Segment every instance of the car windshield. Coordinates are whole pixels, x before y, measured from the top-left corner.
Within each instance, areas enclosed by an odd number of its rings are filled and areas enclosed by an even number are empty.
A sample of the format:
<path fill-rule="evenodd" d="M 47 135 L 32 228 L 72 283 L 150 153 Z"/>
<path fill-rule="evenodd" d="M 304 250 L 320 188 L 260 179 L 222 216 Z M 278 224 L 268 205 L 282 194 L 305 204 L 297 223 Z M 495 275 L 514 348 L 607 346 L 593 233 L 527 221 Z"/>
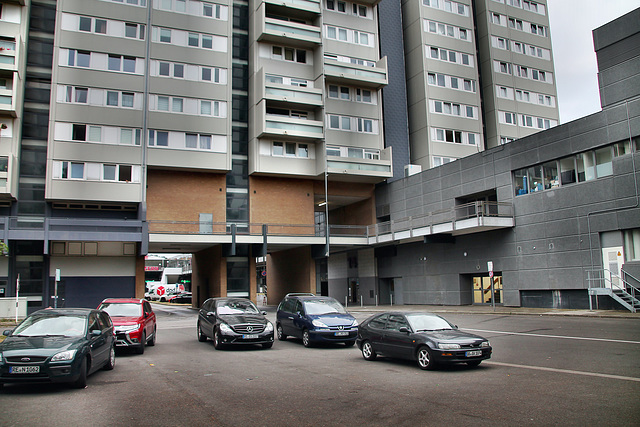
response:
<path fill-rule="evenodd" d="M 137 303 L 108 303 L 102 303 L 99 308 L 100 309 L 108 313 L 112 317 L 138 317 L 142 315 L 142 305 Z"/>
<path fill-rule="evenodd" d="M 217 311 L 219 315 L 227 315 L 250 314 L 258 314 L 259 312 L 255 305 L 250 301 L 235 300 L 233 301 L 229 301 L 219 302 L 217 306 Z"/>
<path fill-rule="evenodd" d="M 336 313 L 345 314 L 347 313 L 343 306 L 337 301 L 332 299 L 319 299 L 321 300 L 305 301 L 304 304 L 306 314 L 311 315 L 315 315 L 332 314 Z"/>
<path fill-rule="evenodd" d="M 12 336 L 81 336 L 86 334 L 86 317 L 77 315 L 38 315 L 29 317 L 13 331 Z"/>
<path fill-rule="evenodd" d="M 438 316 L 425 314 L 407 314 L 406 317 L 413 330 L 417 332 L 422 331 L 447 330 L 453 329 L 452 325 L 447 321 L 443 318 Z"/>

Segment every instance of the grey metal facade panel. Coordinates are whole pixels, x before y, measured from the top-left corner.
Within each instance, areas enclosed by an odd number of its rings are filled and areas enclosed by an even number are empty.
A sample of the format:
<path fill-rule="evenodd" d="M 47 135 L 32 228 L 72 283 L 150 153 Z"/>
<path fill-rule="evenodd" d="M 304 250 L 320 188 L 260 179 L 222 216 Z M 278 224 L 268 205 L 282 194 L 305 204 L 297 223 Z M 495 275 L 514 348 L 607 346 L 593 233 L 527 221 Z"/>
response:
<path fill-rule="evenodd" d="M 638 32 L 638 23 L 640 23 L 640 7 L 616 19 L 593 30 L 593 38 L 595 51 L 597 52 L 606 47 L 619 42 L 625 38 Z"/>
<path fill-rule="evenodd" d="M 393 153 L 393 177 L 387 181 L 391 182 L 404 177 L 404 166 L 410 163 L 409 133 L 408 128 L 407 91 L 405 76 L 404 39 L 403 41 L 401 4 L 396 0 L 383 0 L 378 4 L 379 20 L 380 55 L 387 58 L 389 83 L 382 91 L 384 133 L 386 147 L 392 147 Z"/>

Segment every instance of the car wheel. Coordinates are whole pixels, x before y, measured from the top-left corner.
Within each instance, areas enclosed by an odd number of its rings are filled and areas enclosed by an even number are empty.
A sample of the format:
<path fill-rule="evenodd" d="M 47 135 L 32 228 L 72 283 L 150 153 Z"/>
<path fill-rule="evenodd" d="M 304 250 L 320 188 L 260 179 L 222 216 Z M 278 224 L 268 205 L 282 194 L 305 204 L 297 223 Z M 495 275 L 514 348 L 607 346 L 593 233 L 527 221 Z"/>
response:
<path fill-rule="evenodd" d="M 274 343 L 265 343 L 263 344 L 262 345 L 263 349 L 268 349 L 272 348 L 273 344 Z"/>
<path fill-rule="evenodd" d="M 152 337 L 149 341 L 148 344 L 150 346 L 155 346 L 157 334 L 157 327 L 154 326 L 154 329 Z"/>
<path fill-rule="evenodd" d="M 345 341 L 344 343 L 346 347 L 352 347 L 355 343 L 355 341 Z"/>
<path fill-rule="evenodd" d="M 302 342 L 304 346 L 304 347 L 308 348 L 312 347 L 312 343 L 310 339 L 310 336 L 308 330 L 304 330 L 302 334 Z"/>
<path fill-rule="evenodd" d="M 279 324 L 278 323 L 276 328 L 277 334 L 277 336 L 278 340 L 283 341 L 287 339 L 287 335 L 283 333 L 283 330 L 281 325 Z"/>
<path fill-rule="evenodd" d="M 199 323 L 197 325 L 197 332 L 198 340 L 199 342 L 203 342 L 207 341 L 207 336 L 203 333 Z"/>
<path fill-rule="evenodd" d="M 213 335 L 214 347 L 215 349 L 219 350 L 223 348 L 222 339 L 221 341 L 220 335 L 218 330 L 215 330 Z"/>
<path fill-rule="evenodd" d="M 423 346 L 418 349 L 416 356 L 418 365 L 421 369 L 425 370 L 429 370 L 434 369 L 436 364 L 434 360 L 430 349 L 426 346 Z"/>
<path fill-rule="evenodd" d="M 146 332 L 143 332 L 142 338 L 140 343 L 139 345 L 136 349 L 136 353 L 139 354 L 144 354 L 145 349 L 146 337 Z"/>
<path fill-rule="evenodd" d="M 113 370 L 115 366 L 115 358 L 116 360 L 115 353 L 115 345 L 112 345 L 109 353 L 109 357 L 107 362 L 103 368 L 105 370 Z"/>
<path fill-rule="evenodd" d="M 86 387 L 87 379 L 87 375 L 88 365 L 87 358 L 85 357 L 82 362 L 80 368 L 80 375 L 76 381 L 72 384 L 74 388 L 82 389 Z"/>
<path fill-rule="evenodd" d="M 473 361 L 469 361 L 465 363 L 470 367 L 476 367 L 480 365 L 481 361 L 480 360 L 477 360 Z"/>
<path fill-rule="evenodd" d="M 377 358 L 377 354 L 374 350 L 370 342 L 365 340 L 362 344 L 362 348 L 361 349 L 363 357 L 365 360 L 372 361 L 376 359 Z"/>

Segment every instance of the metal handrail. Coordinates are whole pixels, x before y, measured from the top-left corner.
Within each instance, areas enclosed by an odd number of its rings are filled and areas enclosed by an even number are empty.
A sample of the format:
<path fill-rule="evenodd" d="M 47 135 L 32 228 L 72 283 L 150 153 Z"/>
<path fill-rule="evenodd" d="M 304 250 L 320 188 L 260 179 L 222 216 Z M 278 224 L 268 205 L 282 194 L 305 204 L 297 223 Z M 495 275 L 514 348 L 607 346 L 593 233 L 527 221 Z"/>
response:
<path fill-rule="evenodd" d="M 473 218 L 483 218 L 492 217 L 513 218 L 513 204 L 504 202 L 477 201 L 423 214 L 370 225 L 343 225 L 337 224 L 329 225 L 330 236 L 339 237 L 365 237 L 369 238 L 387 234 L 413 230 L 418 228 L 433 227 L 441 224 L 452 223 Z M 231 234 L 231 223 L 223 222 L 191 221 L 175 221 L 149 220 L 149 233 L 164 234 L 200 234 L 223 235 Z M 324 227 L 318 227 L 314 224 L 274 224 L 236 223 L 236 234 L 243 235 L 262 235 L 266 226 L 267 235 L 309 236 L 324 237 Z"/>
<path fill-rule="evenodd" d="M 628 276 L 637 281 L 639 280 L 623 271 L 622 276 L 607 269 L 601 268 L 599 269 L 590 269 L 586 270 L 587 274 L 587 279 L 588 289 L 599 288 L 610 288 L 611 290 L 616 289 L 625 293 L 637 300 L 640 295 L 640 288 L 633 285 L 627 280 L 625 276 Z M 593 282 L 600 285 L 598 286 L 591 286 Z M 590 274 L 595 273 L 593 278 Z M 614 277 L 619 280 L 614 281 Z"/>

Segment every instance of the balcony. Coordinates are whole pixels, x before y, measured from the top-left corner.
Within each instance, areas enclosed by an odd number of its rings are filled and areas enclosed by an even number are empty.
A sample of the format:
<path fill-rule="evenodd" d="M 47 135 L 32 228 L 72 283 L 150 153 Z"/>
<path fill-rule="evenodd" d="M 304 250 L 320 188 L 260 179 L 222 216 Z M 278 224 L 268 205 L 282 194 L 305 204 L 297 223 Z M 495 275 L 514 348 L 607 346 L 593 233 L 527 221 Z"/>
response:
<path fill-rule="evenodd" d="M 357 246 L 368 245 L 372 246 L 421 241 L 427 236 L 436 234 L 461 235 L 489 231 L 502 228 L 510 228 L 514 227 L 513 205 L 507 202 L 475 202 L 417 216 L 365 226 L 329 224 L 329 245 L 338 251 Z M 324 245 L 326 241 L 324 227 L 304 224 L 258 224 L 252 223 L 240 225 L 228 223 L 169 221 L 148 221 L 150 253 L 168 245 L 173 245 L 183 251 L 198 250 L 212 245 L 226 243 L 265 244 L 269 246 L 269 250 L 285 247 L 308 245 Z"/>
<path fill-rule="evenodd" d="M 308 12 L 316 14 L 320 14 L 321 11 L 320 0 L 263 0 L 264 4 L 279 6 L 297 10 L 299 11 Z"/>
<path fill-rule="evenodd" d="M 263 93 L 259 94 L 260 98 L 283 103 L 288 103 L 318 107 L 323 107 L 323 102 L 322 89 L 320 88 L 305 86 L 295 86 L 290 84 L 280 83 L 276 83 L 265 78 L 263 70 L 260 70 L 257 78 L 265 84 L 257 85 L 259 90 L 263 90 Z M 286 77 L 276 76 L 272 76 L 284 81 Z"/>
<path fill-rule="evenodd" d="M 324 130 L 324 123 L 320 121 L 275 114 L 266 114 L 266 101 L 263 101 L 255 107 L 255 121 L 257 137 L 263 137 L 267 136 L 274 137 L 283 137 L 294 138 L 314 142 L 323 138 Z"/>
<path fill-rule="evenodd" d="M 375 89 L 379 89 L 388 84 L 388 79 L 387 58 L 385 57 L 376 62 L 374 67 L 371 67 L 363 65 L 335 60 L 325 57 L 324 62 L 324 72 L 327 81 L 348 85 L 357 85 L 363 87 L 369 87 Z"/>
<path fill-rule="evenodd" d="M 264 4 L 259 7 L 254 16 L 256 33 L 258 34 L 258 40 L 298 47 L 314 48 L 322 43 L 322 33 L 320 27 L 298 22 L 307 20 L 302 19 L 297 19 L 297 15 L 289 19 L 286 18 L 292 14 L 274 13 L 267 14 L 265 5 Z"/>
<path fill-rule="evenodd" d="M 339 177 L 331 178 L 343 181 L 370 182 L 374 183 L 382 181 L 382 180 L 393 176 L 391 152 L 391 146 L 380 151 L 379 159 L 368 159 L 352 157 L 327 156 L 326 163 L 328 173 Z"/>

